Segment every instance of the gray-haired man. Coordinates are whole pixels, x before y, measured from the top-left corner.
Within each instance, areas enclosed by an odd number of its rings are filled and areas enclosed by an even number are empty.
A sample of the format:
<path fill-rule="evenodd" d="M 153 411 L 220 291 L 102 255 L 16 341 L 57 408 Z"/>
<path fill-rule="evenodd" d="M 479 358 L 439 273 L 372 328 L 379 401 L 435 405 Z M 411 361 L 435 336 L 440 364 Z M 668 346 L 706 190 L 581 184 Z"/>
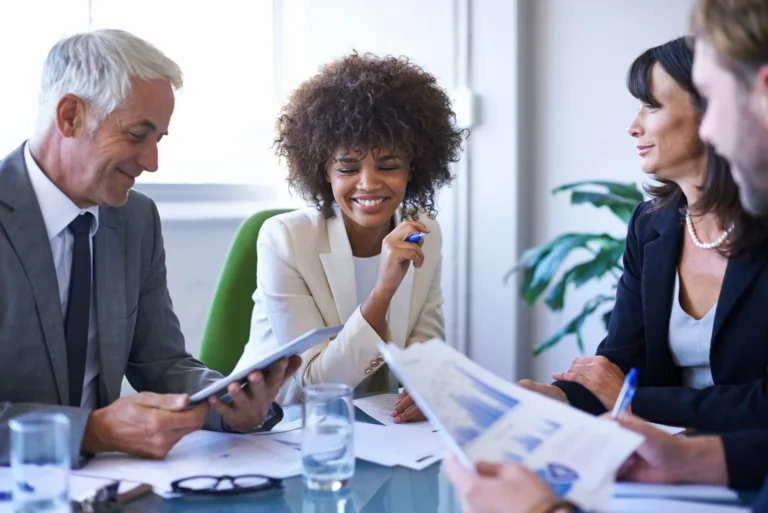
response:
<path fill-rule="evenodd" d="M 0 463 L 8 461 L 7 419 L 29 411 L 59 411 L 71 418 L 73 462 L 82 454 L 116 451 L 161 459 L 183 435 L 201 428 L 242 432 L 273 426 L 281 417 L 281 410 L 272 402 L 284 381 L 299 367 L 298 357 L 278 362 L 267 374 L 251 373 L 248 387 L 231 386 L 232 404 L 215 400 L 188 410 L 189 395 L 222 376 L 188 355 L 167 287 L 164 246 L 157 209 L 150 199 L 130 189 L 141 172 L 158 169 L 158 143 L 166 135 L 174 107 L 174 91 L 183 85 L 180 67 L 150 44 L 122 30 L 98 30 L 63 39 L 52 48 L 44 65 L 38 124 L 34 136 L 0 162 Z M 120 387 L 124 374 L 140 394 L 119 399 Z"/>

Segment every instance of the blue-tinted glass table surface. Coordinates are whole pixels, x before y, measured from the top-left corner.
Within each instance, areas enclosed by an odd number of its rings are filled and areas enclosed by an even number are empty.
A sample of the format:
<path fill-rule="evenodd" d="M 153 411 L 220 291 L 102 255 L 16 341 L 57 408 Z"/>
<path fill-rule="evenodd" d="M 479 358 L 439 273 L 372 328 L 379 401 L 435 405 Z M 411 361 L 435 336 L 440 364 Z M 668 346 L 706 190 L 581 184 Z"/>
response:
<path fill-rule="evenodd" d="M 349 490 L 333 494 L 305 491 L 301 476 L 284 480 L 282 489 L 232 496 L 186 497 L 166 499 L 154 494 L 149 494 L 123 507 L 125 513 L 284 513 L 460 513 L 460 508 L 451 487 L 441 474 L 439 462 L 421 471 L 398 467 L 385 467 L 357 459 L 355 475 Z M 301 417 L 301 408 L 297 406 L 285 407 L 284 423 Z M 753 492 L 741 494 L 742 504 L 751 504 L 756 496 Z M 356 420 L 364 422 L 376 422 L 357 408 Z"/>

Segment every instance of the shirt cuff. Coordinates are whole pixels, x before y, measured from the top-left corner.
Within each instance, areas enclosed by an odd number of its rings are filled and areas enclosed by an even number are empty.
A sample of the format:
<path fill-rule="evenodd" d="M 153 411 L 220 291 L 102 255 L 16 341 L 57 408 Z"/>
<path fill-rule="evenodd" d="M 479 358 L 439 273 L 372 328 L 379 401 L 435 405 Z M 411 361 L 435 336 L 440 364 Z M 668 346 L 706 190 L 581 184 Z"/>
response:
<path fill-rule="evenodd" d="M 269 431 L 283 419 L 284 413 L 281 406 L 277 403 L 273 402 L 269 410 L 261 423 L 256 426 L 251 432 L 260 432 Z M 233 430 L 226 424 L 222 416 L 221 421 L 222 431 L 229 433 L 240 433 Z"/>

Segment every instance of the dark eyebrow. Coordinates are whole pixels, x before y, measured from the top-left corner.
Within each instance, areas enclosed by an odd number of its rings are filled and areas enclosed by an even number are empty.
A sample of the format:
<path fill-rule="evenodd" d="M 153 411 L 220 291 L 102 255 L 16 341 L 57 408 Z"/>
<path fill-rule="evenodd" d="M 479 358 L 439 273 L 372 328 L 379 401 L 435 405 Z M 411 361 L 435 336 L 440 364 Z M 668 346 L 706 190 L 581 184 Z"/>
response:
<path fill-rule="evenodd" d="M 376 160 L 380 162 L 384 162 L 396 160 L 401 160 L 401 158 L 395 155 L 387 155 L 379 156 Z"/>

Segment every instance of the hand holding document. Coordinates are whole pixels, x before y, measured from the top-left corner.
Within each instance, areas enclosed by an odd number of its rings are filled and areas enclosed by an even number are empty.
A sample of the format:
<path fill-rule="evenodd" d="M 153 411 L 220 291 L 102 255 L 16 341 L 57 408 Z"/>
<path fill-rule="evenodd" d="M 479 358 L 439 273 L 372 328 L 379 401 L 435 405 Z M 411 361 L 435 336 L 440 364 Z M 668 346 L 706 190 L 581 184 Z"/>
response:
<path fill-rule="evenodd" d="M 610 489 L 615 472 L 626 459 L 642 443 L 642 437 L 622 428 L 616 423 L 591 416 L 562 403 L 529 391 L 499 378 L 440 341 L 433 340 L 413 345 L 404 350 L 392 345 L 380 344 L 380 350 L 386 361 L 446 443 L 468 469 L 478 461 L 519 463 L 529 468 L 550 485 L 557 494 L 579 503 L 583 508 L 603 511 L 607 509 Z"/>

